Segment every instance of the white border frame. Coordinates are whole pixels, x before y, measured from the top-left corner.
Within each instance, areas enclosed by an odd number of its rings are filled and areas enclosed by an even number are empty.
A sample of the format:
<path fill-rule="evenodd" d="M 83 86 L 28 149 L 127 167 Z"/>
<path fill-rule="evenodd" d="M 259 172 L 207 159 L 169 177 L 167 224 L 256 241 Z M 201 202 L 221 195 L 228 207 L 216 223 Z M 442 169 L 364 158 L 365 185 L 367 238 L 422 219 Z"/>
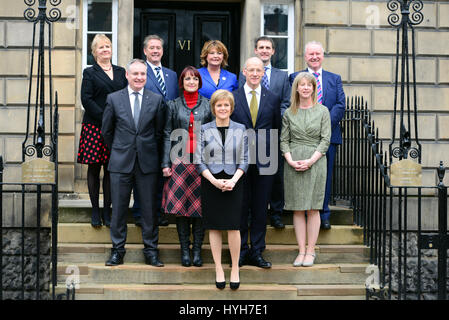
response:
<path fill-rule="evenodd" d="M 112 63 L 116 65 L 118 58 L 118 43 L 117 39 L 118 27 L 118 0 L 111 0 L 112 4 L 112 31 L 111 29 L 112 37 L 112 46 L 113 50 L 112 55 Z M 87 48 L 88 12 L 88 4 L 89 0 L 83 0 L 83 4 L 82 31 L 82 68 L 83 70 L 91 65 L 87 65 L 87 53 L 89 48 Z"/>
<path fill-rule="evenodd" d="M 288 41 L 287 52 L 288 56 L 287 63 L 287 69 L 282 69 L 290 74 L 295 71 L 294 60 L 294 47 L 295 41 L 294 34 L 295 36 L 294 29 L 294 19 L 295 15 L 294 6 L 294 0 L 278 0 L 266 1 L 266 0 L 261 2 L 261 15 L 260 32 L 260 36 L 264 36 L 264 4 L 274 5 L 278 4 L 283 5 L 288 5 L 288 33 L 287 37 Z M 268 35 L 269 37 L 276 38 L 285 38 L 285 36 L 274 36 Z"/>

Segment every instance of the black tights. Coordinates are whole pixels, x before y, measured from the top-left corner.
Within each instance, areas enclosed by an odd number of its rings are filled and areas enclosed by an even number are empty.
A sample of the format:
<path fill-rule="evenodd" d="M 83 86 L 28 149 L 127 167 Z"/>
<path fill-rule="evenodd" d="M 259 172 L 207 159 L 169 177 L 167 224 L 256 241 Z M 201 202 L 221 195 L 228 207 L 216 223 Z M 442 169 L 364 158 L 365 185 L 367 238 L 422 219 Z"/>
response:
<path fill-rule="evenodd" d="M 87 178 L 89 194 L 92 206 L 92 208 L 99 209 L 99 203 L 100 181 L 100 173 L 102 165 L 104 170 L 103 179 L 104 208 L 111 208 L 111 198 L 110 175 L 107 169 L 107 164 L 101 165 L 103 164 L 88 164 Z"/>

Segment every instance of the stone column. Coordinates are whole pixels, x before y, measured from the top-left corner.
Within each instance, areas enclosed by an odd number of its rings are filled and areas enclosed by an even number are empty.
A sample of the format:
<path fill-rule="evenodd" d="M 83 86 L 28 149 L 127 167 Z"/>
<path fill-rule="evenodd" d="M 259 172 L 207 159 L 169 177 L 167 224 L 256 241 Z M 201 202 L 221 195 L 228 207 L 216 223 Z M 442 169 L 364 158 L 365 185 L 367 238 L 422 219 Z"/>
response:
<path fill-rule="evenodd" d="M 240 59 L 240 63 L 242 70 L 245 62 L 249 57 L 254 55 L 254 41 L 260 34 L 261 16 L 261 7 L 260 0 L 246 0 L 243 4 L 241 27 Z"/>
<path fill-rule="evenodd" d="M 134 0 L 119 0 L 118 9 L 119 14 L 118 25 L 118 65 L 125 67 L 128 62 L 133 58 L 133 49 L 134 19 Z"/>

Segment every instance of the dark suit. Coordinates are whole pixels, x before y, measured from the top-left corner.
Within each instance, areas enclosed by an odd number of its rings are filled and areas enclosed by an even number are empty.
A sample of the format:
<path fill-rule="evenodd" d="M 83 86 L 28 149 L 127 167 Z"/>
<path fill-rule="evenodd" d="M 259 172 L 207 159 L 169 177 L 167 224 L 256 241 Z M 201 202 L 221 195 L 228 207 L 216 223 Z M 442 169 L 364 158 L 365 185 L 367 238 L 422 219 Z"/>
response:
<path fill-rule="evenodd" d="M 245 198 L 242 213 L 241 230 L 241 257 L 246 255 L 253 256 L 259 255 L 265 250 L 265 244 L 267 209 L 268 203 L 273 181 L 273 175 L 277 169 L 275 165 L 274 171 L 268 176 L 265 171 L 270 165 L 277 164 L 278 152 L 278 139 L 274 141 L 270 141 L 270 129 L 276 129 L 279 131 L 281 125 L 280 108 L 280 101 L 279 97 L 268 90 L 262 87 L 260 100 L 255 127 L 253 127 L 251 116 L 244 89 L 243 87 L 233 92 L 235 103 L 235 109 L 231 117 L 232 120 L 245 125 L 246 129 L 255 129 L 256 137 L 249 135 L 248 140 L 250 151 L 250 165 L 246 177 L 244 178 L 245 194 Z M 258 152 L 260 148 L 265 151 L 263 154 L 268 156 L 271 163 L 266 164 L 263 158 L 259 157 Z M 249 210 L 251 210 L 251 218 L 250 233 L 248 230 L 248 220 Z M 266 135 L 258 134 L 260 129 L 267 129 Z M 249 232 L 251 241 L 251 249 L 248 245 L 248 238 Z M 254 153 L 250 150 L 256 148 L 256 159 L 254 159 Z M 273 152 L 269 152 L 271 146 L 274 148 Z"/>
<path fill-rule="evenodd" d="M 137 128 L 134 123 L 128 90 L 126 88 L 109 95 L 107 99 L 103 120 L 102 130 L 107 143 L 111 148 L 111 155 L 108 168 L 111 173 L 111 185 L 113 205 L 111 227 L 111 237 L 113 249 L 124 253 L 127 232 L 126 217 L 132 186 L 135 182 L 138 191 L 147 196 L 141 204 L 142 218 L 142 234 L 144 245 L 144 254 L 149 255 L 157 254 L 158 231 L 156 215 L 154 208 L 154 199 L 157 177 L 160 170 L 160 154 L 162 133 L 164 122 L 163 101 L 162 97 L 144 89 L 139 120 Z"/>
<path fill-rule="evenodd" d="M 269 83 L 269 90 L 279 96 L 281 101 L 281 117 L 282 117 L 286 109 L 290 106 L 291 88 L 288 77 L 288 73 L 277 68 L 271 66 L 271 73 Z M 281 214 L 284 207 L 283 164 L 283 157 L 279 150 L 279 167 L 274 179 L 272 191 L 270 198 L 270 208 L 274 213 Z M 246 78 L 241 71 L 239 77 L 239 87 L 243 87 L 246 81 Z"/>
<path fill-rule="evenodd" d="M 321 220 L 328 220 L 330 215 L 329 203 L 331 190 L 332 175 L 333 167 L 337 146 L 342 143 L 342 139 L 340 122 L 344 116 L 345 110 L 345 95 L 343 89 L 341 76 L 324 70 L 322 71 L 323 93 L 323 97 L 322 104 L 326 106 L 329 109 L 331 120 L 332 133 L 329 148 L 326 154 L 327 160 L 327 166 L 326 189 L 323 210 L 321 213 Z M 290 83 L 292 84 L 295 78 L 299 72 L 295 72 L 289 76 Z M 306 72 L 309 70 L 303 70 L 302 72 Z"/>
<path fill-rule="evenodd" d="M 147 65 L 147 80 L 145 86 L 145 88 L 162 97 L 164 101 L 175 100 L 179 95 L 178 81 L 176 72 L 162 66 L 161 72 L 165 82 L 166 91 L 166 95 L 164 95 L 162 90 L 150 65 L 146 61 Z M 163 191 L 164 179 L 161 172 L 159 172 L 158 175 L 157 191 L 156 200 L 156 205 L 159 215 L 161 214 L 162 192 Z M 132 210 L 134 218 L 137 219 L 140 217 L 140 194 L 134 187 L 134 202 Z"/>
<path fill-rule="evenodd" d="M 153 92 L 162 96 L 165 101 L 173 100 L 177 98 L 179 94 L 178 80 L 176 72 L 175 72 L 168 68 L 162 67 L 162 73 L 165 83 L 166 91 L 166 95 L 164 95 L 160 86 L 152 69 L 147 62 L 147 81 L 144 87 Z"/>

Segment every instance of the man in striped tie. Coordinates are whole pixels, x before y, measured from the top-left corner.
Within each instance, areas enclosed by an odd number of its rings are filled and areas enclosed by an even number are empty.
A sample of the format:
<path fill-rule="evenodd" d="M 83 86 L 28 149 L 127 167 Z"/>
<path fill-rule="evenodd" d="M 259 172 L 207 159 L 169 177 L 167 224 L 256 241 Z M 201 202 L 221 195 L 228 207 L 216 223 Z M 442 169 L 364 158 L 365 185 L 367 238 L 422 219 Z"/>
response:
<path fill-rule="evenodd" d="M 329 221 L 330 216 L 329 203 L 331 190 L 332 172 L 337 146 L 342 143 L 340 123 L 344 115 L 345 109 L 345 96 L 340 75 L 323 70 L 322 65 L 324 58 L 324 50 L 322 44 L 316 41 L 312 41 L 306 44 L 304 57 L 308 67 L 305 71 L 313 74 L 317 81 L 317 102 L 326 106 L 329 110 L 331 118 L 332 135 L 329 148 L 326 154 L 327 160 L 327 172 L 325 198 L 323 205 L 323 210 L 320 211 L 321 215 L 321 229 L 330 229 L 331 225 Z M 295 72 L 288 77 L 291 85 L 299 72 Z"/>

